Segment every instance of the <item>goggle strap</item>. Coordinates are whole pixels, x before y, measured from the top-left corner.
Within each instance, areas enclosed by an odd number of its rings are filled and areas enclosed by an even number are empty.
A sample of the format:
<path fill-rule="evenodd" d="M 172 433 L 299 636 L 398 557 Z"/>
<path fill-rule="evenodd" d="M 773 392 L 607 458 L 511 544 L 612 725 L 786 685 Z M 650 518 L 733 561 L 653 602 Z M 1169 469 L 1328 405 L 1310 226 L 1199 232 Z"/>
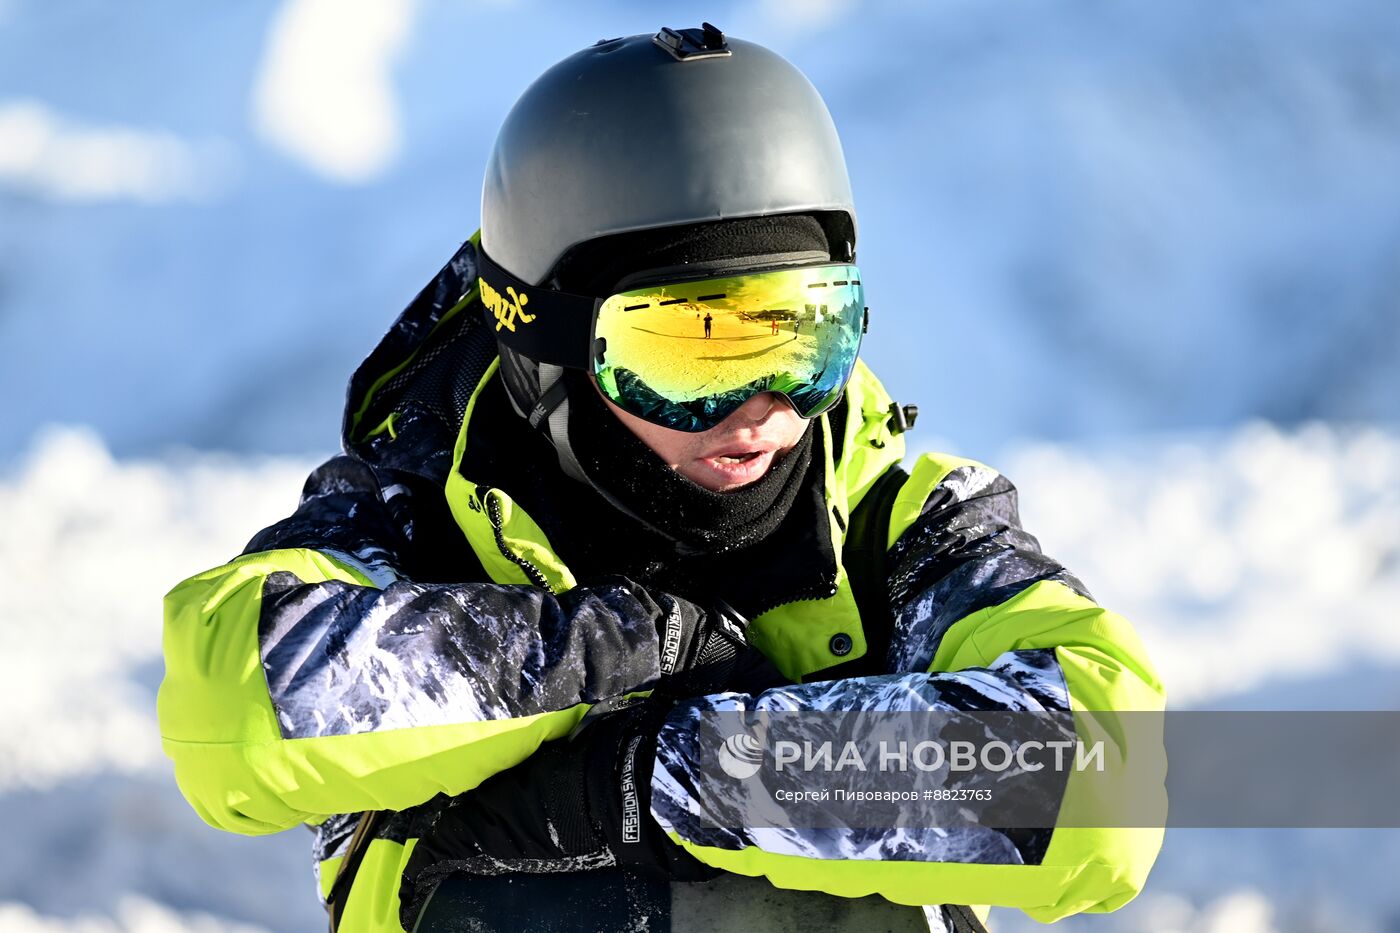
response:
<path fill-rule="evenodd" d="M 567 389 L 563 378 L 559 378 L 542 394 L 533 407 L 528 416 L 528 422 L 532 428 L 540 429 L 543 422 L 550 417 L 567 396 Z"/>
<path fill-rule="evenodd" d="M 477 250 L 478 274 L 484 316 L 500 342 L 530 359 L 555 365 L 587 370 L 591 363 L 591 342 L 594 314 L 599 303 L 597 299 L 529 285 L 494 263 L 483 251 Z"/>

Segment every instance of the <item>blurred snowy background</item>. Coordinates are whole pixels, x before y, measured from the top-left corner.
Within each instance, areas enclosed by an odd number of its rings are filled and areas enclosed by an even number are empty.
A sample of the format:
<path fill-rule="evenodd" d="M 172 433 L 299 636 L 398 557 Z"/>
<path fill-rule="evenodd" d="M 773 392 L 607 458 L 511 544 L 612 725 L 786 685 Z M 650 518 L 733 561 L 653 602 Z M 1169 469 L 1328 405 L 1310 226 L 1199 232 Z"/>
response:
<path fill-rule="evenodd" d="M 307 467 L 335 448 L 344 381 L 402 305 L 476 226 L 480 174 L 496 127 L 517 93 L 548 64 L 599 38 L 709 21 L 777 49 L 805 70 L 828 100 L 844 141 L 861 215 L 860 260 L 875 316 L 866 356 L 898 398 L 922 406 L 913 446 L 946 448 L 996 464 L 1022 487 L 1025 523 L 1108 604 L 1138 622 L 1180 708 L 1400 708 L 1400 228 L 1400 10 L 1387 0 L 1198 0 L 1168 4 L 847 3 L 839 0 L 649 5 L 331 0 L 205 3 L 0 0 L 0 505 L 0 561 L 10 579 L 0 616 L 0 826 L 0 931 L 301 931 L 319 928 L 305 833 L 246 840 L 206 829 L 175 791 L 154 727 L 162 593 L 179 578 L 230 558 L 257 529 L 291 510 Z M 1120 913 L 1064 922 L 1068 931 L 1400 931 L 1400 831 L 1172 831 L 1146 892 Z M 998 930 L 1032 929 L 1017 913 L 997 911 Z"/>

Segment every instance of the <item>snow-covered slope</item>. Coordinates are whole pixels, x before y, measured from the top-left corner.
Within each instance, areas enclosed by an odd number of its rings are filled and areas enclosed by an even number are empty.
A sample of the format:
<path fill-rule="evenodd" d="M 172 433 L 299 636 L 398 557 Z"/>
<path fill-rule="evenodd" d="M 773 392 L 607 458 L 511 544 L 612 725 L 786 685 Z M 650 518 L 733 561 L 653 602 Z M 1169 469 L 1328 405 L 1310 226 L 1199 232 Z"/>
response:
<path fill-rule="evenodd" d="M 206 828 L 179 797 L 158 746 L 153 696 L 160 677 L 160 595 L 182 577 L 230 558 L 255 530 L 292 510 L 308 461 L 189 454 L 156 460 L 111 458 L 100 438 L 87 429 L 51 429 L 0 480 L 0 564 L 10 572 L 0 644 L 0 683 L 6 683 L 7 713 L 0 728 L 0 819 L 9 841 L 0 851 L 1 930 L 107 930 L 226 929 L 196 915 L 290 933 L 316 925 L 307 835 L 297 830 L 266 839 L 239 839 Z M 1049 551 L 1074 568 L 1102 601 L 1136 621 L 1178 706 L 1237 708 L 1400 708 L 1400 648 L 1385 613 L 1400 597 L 1400 434 L 1376 430 L 1352 432 L 1315 425 L 1293 432 L 1257 425 L 1214 436 L 1147 441 L 1105 450 L 1043 445 L 1012 451 L 1000 465 L 1021 487 L 1025 521 Z M 1400 905 L 1386 880 L 1400 861 L 1400 832 L 1173 831 L 1145 898 L 1121 917 L 1085 929 L 1166 929 L 1170 917 L 1185 917 L 1178 929 L 1263 930 L 1269 926 L 1207 926 L 1208 915 L 1235 920 L 1265 903 L 1283 930 L 1311 929 L 1294 921 L 1315 909 L 1347 910 L 1360 919 L 1354 930 L 1377 929 Z"/>

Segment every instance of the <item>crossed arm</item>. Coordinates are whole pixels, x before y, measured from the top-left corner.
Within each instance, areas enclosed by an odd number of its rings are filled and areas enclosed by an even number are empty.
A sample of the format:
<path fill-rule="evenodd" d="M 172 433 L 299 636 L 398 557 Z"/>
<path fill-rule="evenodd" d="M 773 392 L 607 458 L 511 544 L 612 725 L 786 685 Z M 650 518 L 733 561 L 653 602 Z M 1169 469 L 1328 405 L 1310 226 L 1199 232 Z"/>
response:
<path fill-rule="evenodd" d="M 1080 582 L 1047 556 L 1020 526 L 1016 490 L 1004 477 L 976 463 L 949 468 L 890 552 L 889 593 L 896 620 L 885 676 L 783 687 L 754 696 L 729 694 L 693 700 L 676 708 L 659 734 L 651 810 L 674 841 L 708 865 L 767 878 L 778 886 L 856 896 L 876 893 L 905 904 L 970 903 L 1016 906 L 1045 923 L 1076 912 L 1113 910 L 1130 900 L 1141 887 L 1160 847 L 1161 829 L 1059 827 L 1033 832 L 1005 833 L 986 828 L 871 831 L 867 828 L 747 830 L 726 826 L 724 802 L 708 794 L 714 783 L 697 781 L 688 771 L 697 719 L 710 710 L 903 711 L 953 712 L 991 710 L 1058 711 L 1161 710 L 1165 694 L 1128 622 L 1094 604 Z M 1132 753 L 1156 760 L 1160 749 L 1130 748 L 1120 734 L 1107 751 L 1120 764 Z"/>
<path fill-rule="evenodd" d="M 256 535 L 242 557 L 180 583 L 166 598 L 165 651 L 167 669 L 157 702 L 163 739 L 184 795 L 209 824 L 240 833 L 268 833 L 329 815 L 373 809 L 406 810 L 439 794 L 456 795 L 528 757 L 543 741 L 565 735 L 597 700 L 654 688 L 702 653 L 715 627 L 707 609 L 663 593 L 652 593 L 622 577 L 557 594 L 532 586 L 414 581 L 403 567 L 426 564 L 419 551 L 442 544 L 425 540 L 408 483 L 382 483 L 363 463 L 340 456 L 312 473 L 295 515 Z"/>

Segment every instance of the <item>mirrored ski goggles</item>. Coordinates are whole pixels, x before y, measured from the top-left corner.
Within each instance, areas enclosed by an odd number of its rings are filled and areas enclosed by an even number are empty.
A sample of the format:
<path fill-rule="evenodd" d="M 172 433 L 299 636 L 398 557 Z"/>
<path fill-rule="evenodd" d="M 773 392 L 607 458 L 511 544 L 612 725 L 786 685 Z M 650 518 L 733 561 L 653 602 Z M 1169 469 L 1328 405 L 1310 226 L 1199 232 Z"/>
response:
<path fill-rule="evenodd" d="M 837 403 L 853 371 L 868 318 L 858 268 L 849 264 L 781 268 L 744 274 L 637 287 L 599 300 L 525 285 L 479 253 L 481 297 L 488 318 L 502 343 L 535 360 L 590 371 L 604 395 L 627 412 L 669 429 L 698 433 L 713 428 L 755 395 L 770 391 L 784 396 L 803 418 L 813 418 Z M 542 418 L 554 406 L 543 399 Z"/>

